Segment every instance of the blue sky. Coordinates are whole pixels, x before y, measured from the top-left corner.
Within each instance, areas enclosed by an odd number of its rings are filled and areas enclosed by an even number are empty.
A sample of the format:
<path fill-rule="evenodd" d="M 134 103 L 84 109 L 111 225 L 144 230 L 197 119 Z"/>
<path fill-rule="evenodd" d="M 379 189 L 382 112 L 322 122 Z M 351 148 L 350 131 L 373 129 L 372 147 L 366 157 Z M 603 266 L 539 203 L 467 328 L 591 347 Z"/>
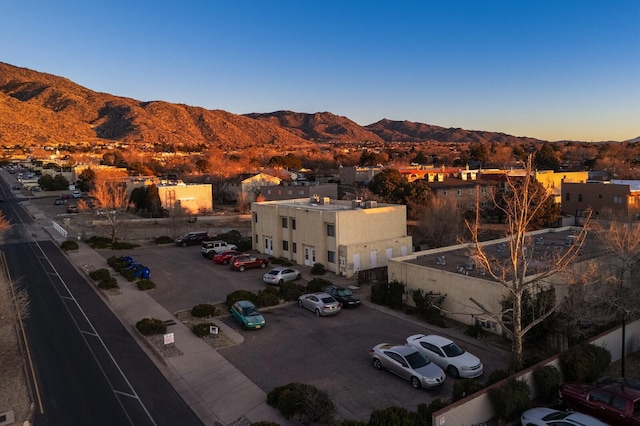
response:
<path fill-rule="evenodd" d="M 90 89 L 145 101 L 160 100 L 240 113 L 286 110 L 309 113 L 327 111 L 350 118 L 363 126 L 384 118 L 475 130 L 494 131 L 549 140 L 626 140 L 640 136 L 640 0 L 476 0 L 369 1 L 347 0 L 278 0 L 108 1 L 67 1 L 2 0 L 0 18 L 0 61 L 67 78 Z"/>

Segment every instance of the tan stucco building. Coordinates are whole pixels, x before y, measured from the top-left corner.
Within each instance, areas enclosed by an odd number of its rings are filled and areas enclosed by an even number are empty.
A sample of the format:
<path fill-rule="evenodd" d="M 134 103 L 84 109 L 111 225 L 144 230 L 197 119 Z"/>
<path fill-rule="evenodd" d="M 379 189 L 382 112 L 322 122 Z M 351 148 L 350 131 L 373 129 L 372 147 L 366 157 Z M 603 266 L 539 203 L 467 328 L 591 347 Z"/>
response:
<path fill-rule="evenodd" d="M 291 260 L 302 265 L 313 266 L 314 263 L 322 263 L 326 269 L 342 276 L 352 277 L 357 271 L 387 266 L 389 258 L 411 254 L 412 240 L 407 234 L 406 215 L 406 206 L 379 203 L 335 200 L 325 197 L 313 197 L 278 201 L 252 202 L 252 224 L 253 248 L 262 253 Z"/>
<path fill-rule="evenodd" d="M 213 211 L 212 192 L 212 188 L 211 184 L 194 184 L 172 183 L 159 183 L 157 187 L 159 195 L 163 208 L 170 210 L 175 207 L 179 206 L 185 209 L 188 214 L 200 214 L 209 213 Z"/>

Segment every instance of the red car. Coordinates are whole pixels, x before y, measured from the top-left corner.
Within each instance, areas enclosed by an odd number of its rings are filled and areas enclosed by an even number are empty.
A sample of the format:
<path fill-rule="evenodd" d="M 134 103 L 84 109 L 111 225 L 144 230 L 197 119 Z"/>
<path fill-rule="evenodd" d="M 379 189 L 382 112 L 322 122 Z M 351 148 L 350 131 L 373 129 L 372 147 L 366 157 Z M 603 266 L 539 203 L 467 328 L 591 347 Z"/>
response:
<path fill-rule="evenodd" d="M 230 261 L 233 256 L 236 256 L 240 254 L 238 251 L 234 250 L 228 250 L 221 252 L 214 255 L 212 259 L 217 264 L 225 264 L 223 265 L 229 264 Z"/>
<path fill-rule="evenodd" d="M 640 390 L 621 383 L 608 383 L 592 386 L 591 385 L 570 383 L 562 385 L 559 390 L 560 399 L 578 411 L 592 416 L 613 425 L 626 426 L 640 426 Z"/>
<path fill-rule="evenodd" d="M 253 268 L 265 268 L 268 264 L 268 259 L 263 258 L 259 258 L 252 255 L 244 254 L 242 255 L 234 256 L 230 261 L 230 268 L 241 272 L 246 269 Z"/>

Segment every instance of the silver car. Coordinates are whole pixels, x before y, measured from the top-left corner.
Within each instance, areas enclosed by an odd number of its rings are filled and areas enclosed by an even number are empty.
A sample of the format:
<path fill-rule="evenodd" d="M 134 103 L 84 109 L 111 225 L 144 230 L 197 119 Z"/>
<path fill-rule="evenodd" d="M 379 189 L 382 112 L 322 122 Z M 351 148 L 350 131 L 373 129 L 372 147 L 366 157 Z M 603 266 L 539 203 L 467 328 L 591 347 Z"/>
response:
<path fill-rule="evenodd" d="M 298 299 L 298 305 L 307 309 L 313 312 L 318 316 L 323 316 L 334 315 L 340 312 L 341 308 L 339 302 L 329 294 L 321 292 L 315 293 L 301 295 Z"/>
<path fill-rule="evenodd" d="M 267 284 L 274 284 L 278 285 L 290 281 L 299 280 L 302 276 L 300 271 L 291 268 L 285 267 L 276 267 L 267 272 L 263 277 L 263 281 Z"/>
<path fill-rule="evenodd" d="M 417 334 L 407 337 L 407 344 L 420 352 L 428 359 L 446 371 L 451 377 L 458 378 L 474 378 L 483 374 L 483 365 L 479 358 L 472 354 L 460 348 L 456 343 L 449 339 L 438 335 L 427 335 Z"/>
<path fill-rule="evenodd" d="M 369 351 L 372 359 L 372 364 L 375 369 L 379 370 L 383 368 L 409 381 L 415 389 L 426 388 L 433 388 L 442 385 L 445 379 L 445 374 L 443 370 L 435 364 L 430 361 L 414 348 L 403 345 L 394 345 L 386 343 L 382 343 L 377 345 Z"/>
<path fill-rule="evenodd" d="M 545 407 L 539 407 L 530 409 L 524 412 L 521 417 L 521 424 L 524 426 L 550 426 L 554 425 L 573 426 L 607 426 L 607 424 L 590 416 L 576 412 L 569 411 L 569 412 L 560 411 Z"/>

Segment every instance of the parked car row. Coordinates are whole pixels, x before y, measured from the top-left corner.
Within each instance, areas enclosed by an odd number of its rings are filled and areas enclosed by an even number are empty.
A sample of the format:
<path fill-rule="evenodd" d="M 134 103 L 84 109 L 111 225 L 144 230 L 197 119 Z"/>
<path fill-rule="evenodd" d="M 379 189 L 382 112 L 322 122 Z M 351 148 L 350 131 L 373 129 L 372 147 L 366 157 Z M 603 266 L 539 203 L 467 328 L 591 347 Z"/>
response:
<path fill-rule="evenodd" d="M 454 378 L 474 378 L 483 374 L 483 365 L 479 358 L 460 348 L 455 342 L 442 336 L 417 334 L 408 337 L 405 345 L 382 343 L 375 346 L 369 351 L 373 367 L 377 370 L 385 369 L 409 381 L 414 388 L 431 388 L 438 387 L 444 383 L 445 373 Z"/>

